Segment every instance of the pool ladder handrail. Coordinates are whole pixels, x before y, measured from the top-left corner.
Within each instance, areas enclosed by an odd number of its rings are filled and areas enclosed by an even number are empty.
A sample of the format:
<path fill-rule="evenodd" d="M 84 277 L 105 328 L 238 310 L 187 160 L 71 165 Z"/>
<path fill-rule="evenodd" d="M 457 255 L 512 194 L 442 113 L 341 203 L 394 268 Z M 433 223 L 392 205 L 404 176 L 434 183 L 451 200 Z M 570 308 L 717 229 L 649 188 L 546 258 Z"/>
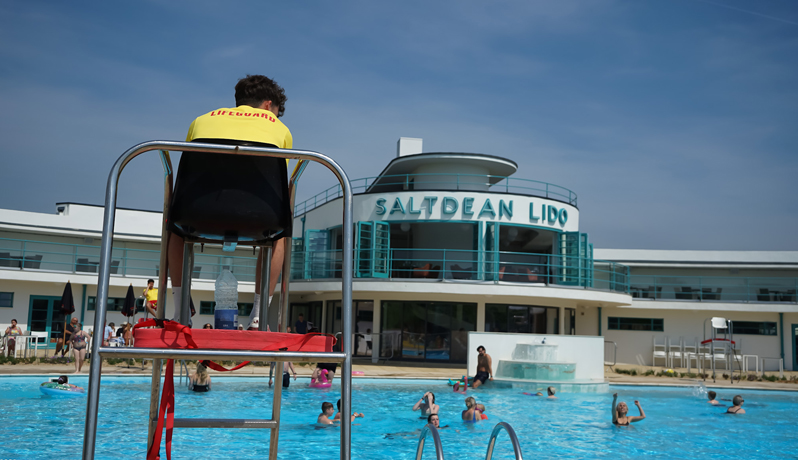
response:
<path fill-rule="evenodd" d="M 513 447 L 515 458 L 517 460 L 523 460 L 523 456 L 517 436 L 513 428 L 506 422 L 499 422 L 494 428 L 491 434 L 488 445 L 486 456 L 486 460 L 491 460 L 493 455 L 494 448 L 497 437 L 503 428 L 507 432 Z"/>
<path fill-rule="evenodd" d="M 432 425 L 429 423 L 423 427 L 419 439 L 416 455 L 416 460 L 421 460 L 425 444 L 425 441 L 427 434 L 431 434 L 434 443 L 436 454 L 436 460 L 444 460 L 444 454 L 438 430 Z"/>

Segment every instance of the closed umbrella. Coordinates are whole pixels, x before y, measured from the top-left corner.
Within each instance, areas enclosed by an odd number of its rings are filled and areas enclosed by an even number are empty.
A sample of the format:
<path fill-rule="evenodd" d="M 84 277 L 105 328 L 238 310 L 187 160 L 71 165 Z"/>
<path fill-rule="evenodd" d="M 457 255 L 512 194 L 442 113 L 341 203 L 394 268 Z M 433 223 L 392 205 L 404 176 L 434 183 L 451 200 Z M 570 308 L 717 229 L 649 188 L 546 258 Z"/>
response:
<path fill-rule="evenodd" d="M 127 291 L 122 310 L 121 309 L 121 314 L 126 317 L 134 317 L 136 313 L 136 299 L 133 288 L 132 283 L 131 283 Z"/>
<path fill-rule="evenodd" d="M 64 316 L 64 323 L 62 331 L 63 344 L 60 344 L 66 349 L 66 333 L 67 316 L 68 316 L 75 312 L 75 308 L 71 284 L 72 282 L 68 281 L 63 292 L 60 304 L 60 309 Z M 60 347 L 58 343 L 56 346 L 56 355 L 58 352 Z"/>

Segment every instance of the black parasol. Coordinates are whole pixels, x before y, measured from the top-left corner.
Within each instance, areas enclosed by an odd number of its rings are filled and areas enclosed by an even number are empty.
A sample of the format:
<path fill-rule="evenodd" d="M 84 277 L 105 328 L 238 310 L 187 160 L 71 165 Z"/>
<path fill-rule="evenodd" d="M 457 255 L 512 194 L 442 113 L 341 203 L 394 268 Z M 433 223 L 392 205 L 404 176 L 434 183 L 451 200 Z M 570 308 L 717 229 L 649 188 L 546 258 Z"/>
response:
<path fill-rule="evenodd" d="M 68 280 L 62 295 L 60 307 L 61 312 L 66 316 L 71 314 L 75 312 L 75 309 L 71 284 Z"/>
<path fill-rule="evenodd" d="M 135 316 L 136 312 L 136 299 L 133 288 L 132 284 L 130 284 L 124 302 L 121 312 L 122 316 L 131 317 Z"/>

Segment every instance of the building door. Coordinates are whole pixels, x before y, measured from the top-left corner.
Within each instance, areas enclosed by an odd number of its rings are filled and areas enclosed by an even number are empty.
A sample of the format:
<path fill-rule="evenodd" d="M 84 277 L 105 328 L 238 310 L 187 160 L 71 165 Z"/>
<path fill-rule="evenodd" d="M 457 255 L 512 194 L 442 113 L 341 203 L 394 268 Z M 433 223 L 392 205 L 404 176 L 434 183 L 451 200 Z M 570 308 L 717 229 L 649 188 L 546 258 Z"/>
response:
<path fill-rule="evenodd" d="M 576 317 L 576 309 L 572 308 L 565 308 L 565 335 L 575 335 Z"/>
<path fill-rule="evenodd" d="M 57 339 L 62 337 L 64 327 L 64 323 L 67 319 L 60 309 L 60 297 L 46 296 L 31 296 L 30 301 L 29 316 L 28 323 L 30 331 L 41 332 L 47 332 L 47 339 L 39 339 L 45 341 L 39 343 L 39 346 L 45 345 L 54 347 Z"/>
<path fill-rule="evenodd" d="M 295 328 L 295 324 L 298 319 L 299 314 L 303 314 L 304 320 L 308 322 L 308 331 L 313 328 L 317 328 L 321 331 L 322 307 L 323 303 L 320 301 L 311 301 L 313 302 L 297 303 L 291 303 L 290 308 L 288 326 L 292 328 L 292 332 L 296 332 Z"/>
<path fill-rule="evenodd" d="M 798 324 L 792 324 L 792 332 L 793 354 L 793 364 L 792 371 L 798 370 Z"/>

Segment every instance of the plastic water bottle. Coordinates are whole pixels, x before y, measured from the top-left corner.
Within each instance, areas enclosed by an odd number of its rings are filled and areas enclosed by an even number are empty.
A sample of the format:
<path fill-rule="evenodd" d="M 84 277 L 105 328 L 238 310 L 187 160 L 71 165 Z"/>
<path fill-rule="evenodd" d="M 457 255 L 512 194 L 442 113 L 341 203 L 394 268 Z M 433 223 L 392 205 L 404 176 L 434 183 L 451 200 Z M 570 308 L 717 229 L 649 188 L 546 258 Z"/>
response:
<path fill-rule="evenodd" d="M 238 293 L 237 289 L 238 283 L 236 279 L 229 270 L 224 269 L 215 282 L 215 306 L 214 313 L 215 329 L 225 329 L 234 330 L 238 328 L 238 307 L 237 303 L 238 297 Z"/>

